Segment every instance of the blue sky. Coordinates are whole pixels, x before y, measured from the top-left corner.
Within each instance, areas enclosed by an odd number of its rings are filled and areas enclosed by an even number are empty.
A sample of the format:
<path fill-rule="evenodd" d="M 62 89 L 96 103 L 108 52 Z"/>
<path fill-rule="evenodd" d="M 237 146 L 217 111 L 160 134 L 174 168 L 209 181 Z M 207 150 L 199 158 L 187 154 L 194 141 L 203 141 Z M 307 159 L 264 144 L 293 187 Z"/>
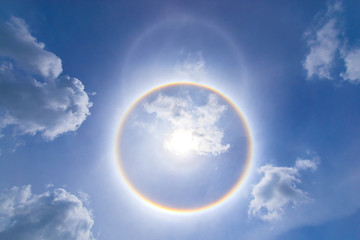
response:
<path fill-rule="evenodd" d="M 0 239 L 220 239 L 359 239 L 360 179 L 359 175 L 360 113 L 358 105 L 360 90 L 360 3 L 356 1 L 87 1 L 12 1 L 2 0 L 0 17 Z M 253 153 L 250 171 L 242 185 L 226 202 L 206 211 L 189 214 L 178 214 L 159 210 L 145 203 L 130 191 L 119 172 L 114 149 L 119 125 L 128 108 L 142 95 L 155 87 L 180 81 L 185 81 L 208 86 L 223 94 L 235 103 L 245 117 L 250 129 L 253 142 Z M 203 131 L 198 141 L 209 140 L 206 150 L 192 147 L 194 159 L 205 155 L 214 162 L 228 155 L 233 162 L 237 160 L 232 151 L 237 141 L 229 142 L 231 148 L 223 148 L 231 137 L 224 129 L 237 126 L 231 121 L 211 121 L 203 125 L 187 115 L 197 113 L 185 111 L 187 117 L 180 118 L 181 124 L 172 126 Z M 137 152 L 138 157 L 156 156 L 150 146 L 149 151 Z M 182 100 L 170 94 L 167 101 L 178 101 L 169 111 L 182 104 Z M 221 185 L 226 181 L 226 172 L 216 177 Z M 156 108 L 146 113 L 163 114 L 164 109 Z M 200 106 L 202 113 L 209 119 L 212 115 Z M 163 148 L 170 160 L 171 152 Z M 206 108 L 207 97 L 201 99 Z M 128 151 L 137 151 L 138 145 Z M 172 135 L 179 133 L 176 128 Z"/>

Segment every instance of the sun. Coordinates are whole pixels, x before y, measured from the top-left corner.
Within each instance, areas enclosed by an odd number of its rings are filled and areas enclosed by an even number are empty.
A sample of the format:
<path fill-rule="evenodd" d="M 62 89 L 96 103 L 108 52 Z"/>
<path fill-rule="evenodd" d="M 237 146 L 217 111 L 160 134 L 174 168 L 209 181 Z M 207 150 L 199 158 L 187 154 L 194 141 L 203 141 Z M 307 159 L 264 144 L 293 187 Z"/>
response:
<path fill-rule="evenodd" d="M 164 147 L 177 155 L 184 156 L 188 154 L 191 151 L 196 149 L 198 144 L 195 142 L 197 142 L 193 135 L 192 131 L 191 130 L 181 129 L 177 129 L 170 135 L 169 139 L 165 140 Z"/>
<path fill-rule="evenodd" d="M 223 203 L 238 191 L 249 171 L 252 157 L 252 142 L 249 127 L 243 115 L 234 103 L 221 93 L 209 87 L 199 84 L 182 82 L 163 85 L 149 91 L 135 101 L 126 112 L 119 126 L 118 134 L 115 145 L 118 166 L 122 179 L 130 191 L 138 198 L 150 206 L 163 211 L 178 213 L 193 213 L 207 210 Z"/>

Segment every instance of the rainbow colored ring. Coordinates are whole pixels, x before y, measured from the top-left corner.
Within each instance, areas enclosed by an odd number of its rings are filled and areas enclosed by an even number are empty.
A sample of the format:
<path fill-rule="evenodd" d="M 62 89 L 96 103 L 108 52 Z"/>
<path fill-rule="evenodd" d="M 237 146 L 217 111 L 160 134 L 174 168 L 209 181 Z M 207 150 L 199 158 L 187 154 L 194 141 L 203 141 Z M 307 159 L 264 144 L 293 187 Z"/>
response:
<path fill-rule="evenodd" d="M 192 213 L 199 212 L 211 209 L 223 203 L 236 193 L 239 188 L 244 181 L 250 169 L 253 151 L 252 140 L 249 126 L 245 119 L 245 118 L 238 108 L 230 99 L 220 92 L 208 86 L 196 83 L 186 82 L 176 82 L 159 86 L 147 92 L 140 97 L 135 101 L 125 113 L 122 119 L 118 128 L 115 144 L 115 150 L 118 167 L 122 178 L 125 184 L 133 194 L 134 194 L 145 203 L 149 205 L 158 209 L 170 212 L 177 213 Z M 192 208 L 177 208 L 161 205 L 147 198 L 138 191 L 130 181 L 127 176 L 124 170 L 122 165 L 122 161 L 120 149 L 121 137 L 122 130 L 124 126 L 129 115 L 137 104 L 143 99 L 150 94 L 160 89 L 176 85 L 188 85 L 200 87 L 204 88 L 213 92 L 219 95 L 229 103 L 236 111 L 239 117 L 243 124 L 246 134 L 248 141 L 248 149 L 245 163 L 245 167 L 238 179 L 230 190 L 224 195 L 218 199 L 213 202 L 200 207 Z"/>

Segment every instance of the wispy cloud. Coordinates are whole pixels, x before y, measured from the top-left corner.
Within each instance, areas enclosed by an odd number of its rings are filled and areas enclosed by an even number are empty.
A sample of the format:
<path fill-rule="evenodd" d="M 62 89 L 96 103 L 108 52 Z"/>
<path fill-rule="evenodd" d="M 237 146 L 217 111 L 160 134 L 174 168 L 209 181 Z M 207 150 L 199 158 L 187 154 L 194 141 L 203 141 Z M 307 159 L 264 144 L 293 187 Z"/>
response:
<path fill-rule="evenodd" d="M 220 105 L 218 97 L 214 94 L 209 94 L 207 104 L 200 106 L 196 106 L 193 102 L 190 97 L 181 98 L 177 97 L 166 96 L 159 94 L 156 99 L 151 102 L 146 103 L 144 106 L 145 111 L 149 113 L 155 113 L 156 119 L 162 122 L 170 123 L 171 127 L 170 134 L 180 134 L 180 131 L 185 131 L 191 143 L 191 148 L 197 155 L 206 155 L 210 154 L 214 155 L 218 155 L 227 151 L 230 146 L 229 144 L 222 144 L 222 140 L 224 133 L 217 125 L 217 123 L 227 109 L 226 105 Z M 169 148 L 171 144 L 166 140 L 163 145 Z M 168 139 L 172 139 L 170 135 Z"/>
<path fill-rule="evenodd" d="M 360 48 L 348 46 L 346 39 L 345 31 L 343 21 L 341 16 L 345 10 L 342 3 L 339 1 L 334 2 L 329 2 L 328 5 L 327 11 L 318 13 L 315 19 L 315 28 L 305 34 L 309 48 L 309 52 L 306 57 L 303 66 L 307 73 L 307 78 L 310 79 L 314 77 L 317 77 L 325 79 L 333 79 L 337 77 L 352 83 L 360 83 Z M 334 71 L 337 60 L 342 60 L 339 62 L 344 62 L 345 71 L 340 73 Z"/>
<path fill-rule="evenodd" d="M 179 61 L 175 66 L 175 72 L 181 76 L 187 78 L 191 80 L 200 80 L 206 73 L 206 69 L 205 67 L 206 63 L 201 52 L 197 52 L 195 53 L 190 53 L 186 54 L 186 58 L 182 61 Z"/>
<path fill-rule="evenodd" d="M 0 194 L 0 239 L 26 239 L 30 240 L 49 239 L 57 240 L 59 239 L 90 240 L 94 239 L 91 229 L 94 222 L 91 210 L 88 209 L 78 197 L 61 188 L 38 195 L 31 192 L 31 185 L 20 187 L 15 187 Z"/>
<path fill-rule="evenodd" d="M 277 167 L 270 165 L 265 165 L 258 169 L 258 172 L 263 174 L 262 179 L 253 187 L 252 194 L 253 198 L 249 205 L 248 215 L 261 218 L 263 220 L 268 221 L 280 219 L 287 206 L 295 206 L 310 200 L 307 193 L 299 189 L 297 185 L 301 183 L 300 175 L 299 171 L 309 169 L 316 170 L 319 163 L 317 156 L 311 160 L 307 159 L 297 159 L 294 167 Z"/>
<path fill-rule="evenodd" d="M 44 50 L 44 43 L 38 42 L 30 33 L 23 19 L 12 17 L 9 22 L 0 23 L 0 33 L 2 37 L 0 44 L 0 83 L 0 129 L 13 125 L 19 134 L 35 134 L 40 131 L 44 138 L 51 140 L 59 135 L 69 131 L 75 131 L 82 123 L 90 113 L 89 109 L 92 105 L 82 83 L 79 79 L 66 76 L 58 76 L 62 71 L 61 60 L 54 54 L 48 51 Z"/>
<path fill-rule="evenodd" d="M 303 66 L 307 72 L 307 77 L 310 78 L 317 76 L 320 78 L 324 78 L 331 79 L 331 70 L 334 65 L 335 59 L 339 53 L 339 48 L 341 45 L 340 36 L 341 32 L 340 27 L 338 21 L 337 14 L 342 11 L 342 7 L 340 2 L 336 2 L 334 5 L 329 4 L 326 12 L 318 15 L 318 22 L 315 28 L 311 31 L 306 34 L 307 39 L 307 43 L 309 47 L 309 52 L 303 64 Z"/>
<path fill-rule="evenodd" d="M 347 80 L 354 83 L 360 83 L 360 48 L 354 48 L 344 53 L 344 59 L 346 70 L 345 72 L 341 73 L 341 77 L 342 76 L 344 80 Z"/>

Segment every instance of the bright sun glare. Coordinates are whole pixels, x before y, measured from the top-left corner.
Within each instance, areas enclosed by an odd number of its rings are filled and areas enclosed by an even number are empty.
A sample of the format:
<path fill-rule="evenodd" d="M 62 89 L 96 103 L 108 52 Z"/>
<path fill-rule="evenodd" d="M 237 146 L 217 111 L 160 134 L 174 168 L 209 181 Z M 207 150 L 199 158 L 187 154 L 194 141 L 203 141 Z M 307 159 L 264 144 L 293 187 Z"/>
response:
<path fill-rule="evenodd" d="M 191 131 L 183 129 L 178 129 L 173 132 L 168 140 L 165 141 L 165 148 L 166 148 L 174 153 L 178 155 L 184 156 L 196 147 L 196 142 L 193 135 Z"/>

